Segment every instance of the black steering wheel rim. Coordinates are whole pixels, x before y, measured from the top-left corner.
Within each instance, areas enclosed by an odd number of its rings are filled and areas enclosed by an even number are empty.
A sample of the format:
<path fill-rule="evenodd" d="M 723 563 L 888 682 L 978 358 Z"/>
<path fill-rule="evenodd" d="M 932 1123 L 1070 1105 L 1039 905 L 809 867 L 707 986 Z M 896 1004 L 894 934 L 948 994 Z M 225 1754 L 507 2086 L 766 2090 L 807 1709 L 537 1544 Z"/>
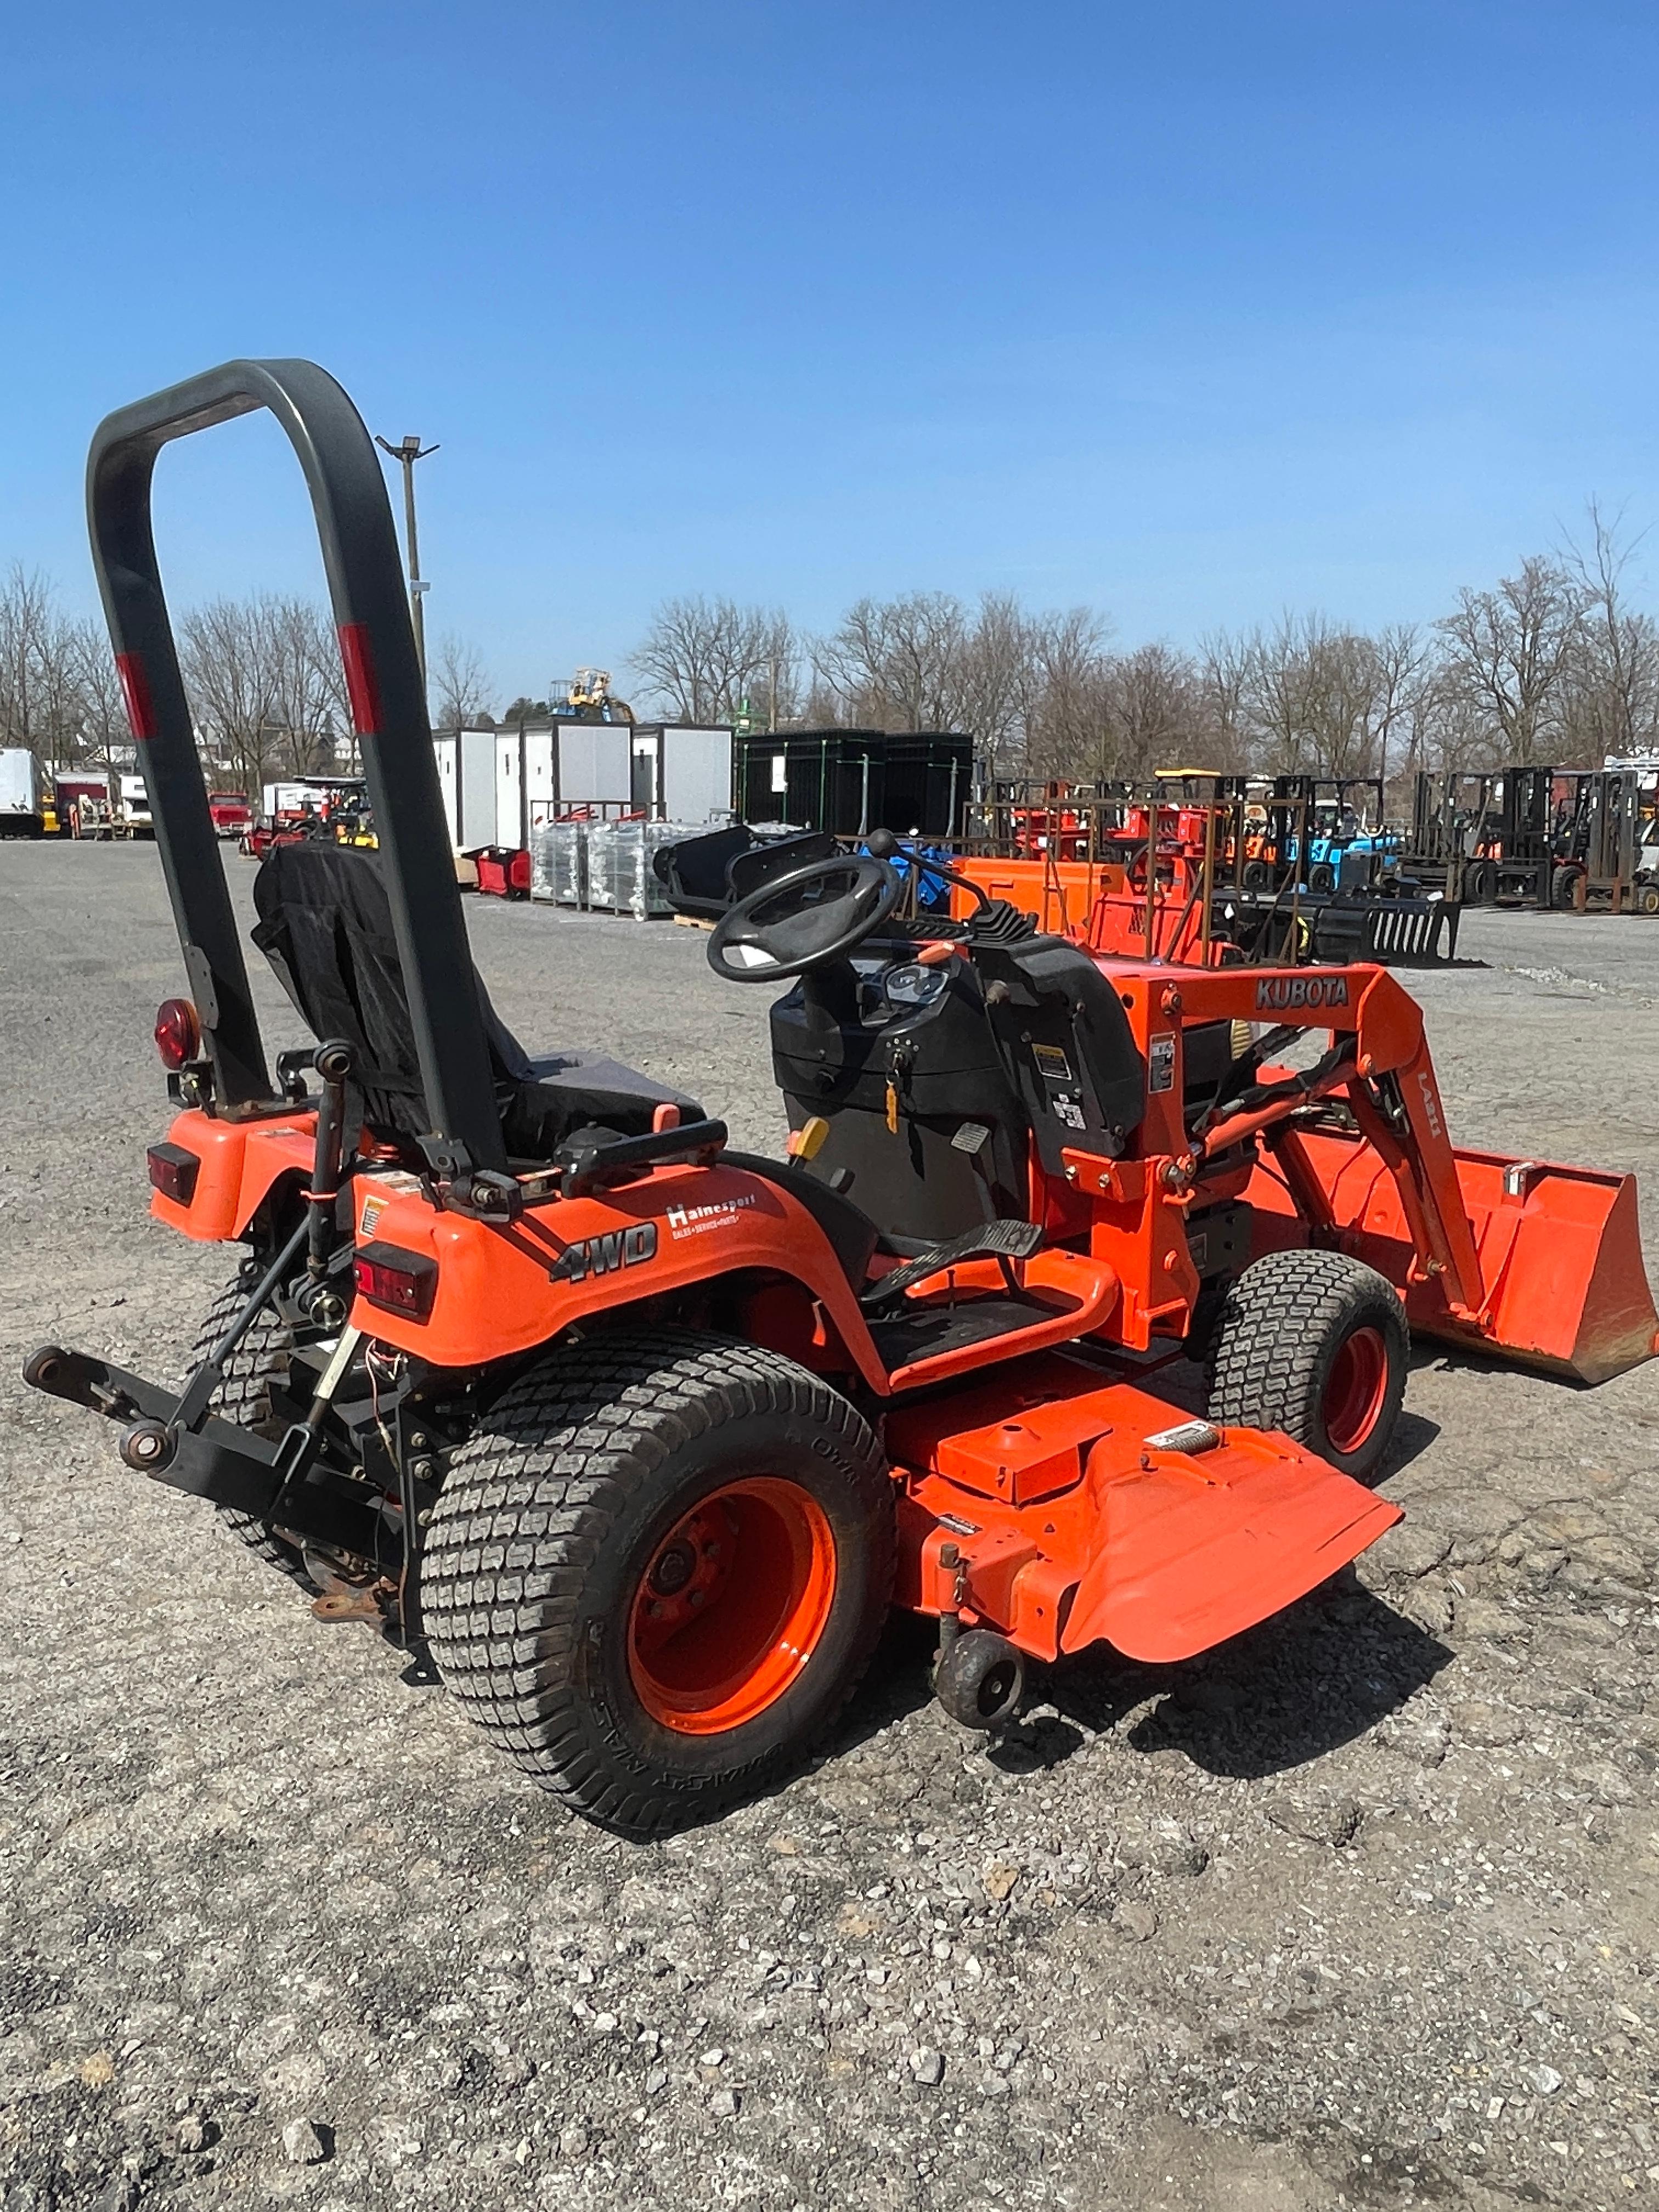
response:
<path fill-rule="evenodd" d="M 886 860 L 867 855 L 839 855 L 809 864 L 758 888 L 727 909 L 708 939 L 708 963 L 718 975 L 732 981 L 770 982 L 808 973 L 842 958 L 891 916 L 903 895 L 903 880 Z M 807 896 L 815 887 L 844 877 L 848 886 L 839 896 L 814 904 Z"/>

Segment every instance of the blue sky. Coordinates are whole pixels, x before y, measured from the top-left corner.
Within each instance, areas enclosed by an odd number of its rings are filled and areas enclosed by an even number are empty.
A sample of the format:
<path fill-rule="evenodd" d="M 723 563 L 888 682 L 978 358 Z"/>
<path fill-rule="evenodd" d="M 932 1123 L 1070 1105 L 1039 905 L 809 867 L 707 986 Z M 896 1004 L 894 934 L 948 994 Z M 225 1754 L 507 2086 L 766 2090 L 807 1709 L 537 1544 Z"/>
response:
<path fill-rule="evenodd" d="M 1657 13 L 1641 5 L 1251 1 L 1162 6 L 714 0 L 293 5 L 280 13 L 172 1 L 152 11 L 74 0 L 26 12 L 13 0 L 0 15 L 0 557 L 39 563 L 89 605 L 79 499 L 87 435 L 106 408 L 235 353 L 306 353 L 339 374 L 376 430 L 442 442 L 419 473 L 431 628 L 475 641 L 506 691 L 592 661 L 620 669 L 658 599 L 699 588 L 781 605 L 817 626 L 864 590 L 1015 588 L 1036 606 L 1096 604 L 1128 642 L 1269 619 L 1288 604 L 1366 623 L 1438 613 L 1455 589 L 1555 540 L 1594 492 L 1644 525 L 1659 520 Z M 297 477 L 270 426 L 256 419 L 176 447 L 161 464 L 157 515 L 174 594 L 311 586 L 317 572 Z"/>

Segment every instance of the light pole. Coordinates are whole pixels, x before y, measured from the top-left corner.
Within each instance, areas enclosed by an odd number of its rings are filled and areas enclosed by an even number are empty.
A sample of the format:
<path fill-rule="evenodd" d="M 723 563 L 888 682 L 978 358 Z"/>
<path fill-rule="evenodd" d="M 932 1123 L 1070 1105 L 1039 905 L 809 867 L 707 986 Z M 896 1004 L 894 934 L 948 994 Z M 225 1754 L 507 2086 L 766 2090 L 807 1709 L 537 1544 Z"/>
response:
<path fill-rule="evenodd" d="M 427 671 L 422 601 L 428 586 L 420 577 L 414 482 L 414 465 L 440 447 L 422 448 L 418 435 L 406 435 L 397 447 L 377 434 L 376 441 L 386 453 L 401 463 L 404 471 L 406 536 L 411 619 L 423 690 L 426 684 Z"/>

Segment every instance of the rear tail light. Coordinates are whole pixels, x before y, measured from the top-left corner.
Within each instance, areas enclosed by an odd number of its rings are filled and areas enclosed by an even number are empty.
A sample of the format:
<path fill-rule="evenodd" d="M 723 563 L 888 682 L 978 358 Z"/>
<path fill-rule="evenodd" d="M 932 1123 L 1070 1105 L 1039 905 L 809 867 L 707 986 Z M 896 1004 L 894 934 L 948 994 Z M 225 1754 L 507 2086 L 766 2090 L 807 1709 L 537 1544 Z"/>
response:
<path fill-rule="evenodd" d="M 368 1304 L 413 1319 L 424 1320 L 431 1312 L 437 1285 L 438 1265 L 432 1258 L 376 1241 L 361 1249 L 353 1258 L 356 1292 Z"/>
<path fill-rule="evenodd" d="M 147 1155 L 149 1178 L 154 1188 L 164 1197 L 187 1207 L 192 1200 L 201 1164 L 199 1158 L 183 1147 L 168 1142 L 149 1146 Z"/>
<path fill-rule="evenodd" d="M 202 1043 L 201 1030 L 195 1007 L 189 1000 L 169 999 L 158 1009 L 154 1029 L 155 1042 L 162 1061 L 168 1071 L 176 1073 L 200 1056 Z"/>

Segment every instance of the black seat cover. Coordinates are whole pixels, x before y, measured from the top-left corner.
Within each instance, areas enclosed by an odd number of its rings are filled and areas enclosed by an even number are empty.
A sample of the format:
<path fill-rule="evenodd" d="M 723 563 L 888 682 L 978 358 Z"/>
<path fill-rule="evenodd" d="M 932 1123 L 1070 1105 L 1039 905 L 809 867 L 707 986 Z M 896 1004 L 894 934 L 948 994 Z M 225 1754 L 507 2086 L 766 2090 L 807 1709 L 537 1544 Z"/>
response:
<path fill-rule="evenodd" d="M 356 1091 L 361 1121 L 386 1133 L 418 1138 L 432 1130 L 388 900 L 377 856 L 369 851 L 310 842 L 272 848 L 256 875 L 253 896 L 259 921 L 252 935 L 318 1042 L 337 1037 L 351 1044 L 356 1060 Z M 702 1109 L 681 1095 L 641 1080 L 637 1089 L 616 1089 L 580 1082 L 580 1064 L 556 1082 L 540 1082 L 532 1060 L 497 1016 L 475 970 L 475 981 L 509 1155 L 532 1160 L 545 1160 L 575 1128 L 599 1122 L 627 1136 L 649 1133 L 657 1103 L 675 1103 L 685 1119 L 701 1118 Z"/>
<path fill-rule="evenodd" d="M 988 983 L 1002 982 L 1005 990 L 987 1010 L 1015 1084 L 1027 1107 L 1042 1166 L 1051 1176 L 1060 1173 L 1066 1147 L 1116 1158 L 1145 1115 L 1147 1075 L 1115 988 L 1091 954 L 1067 939 L 1039 936 L 1022 943 L 976 949 L 976 961 Z"/>

